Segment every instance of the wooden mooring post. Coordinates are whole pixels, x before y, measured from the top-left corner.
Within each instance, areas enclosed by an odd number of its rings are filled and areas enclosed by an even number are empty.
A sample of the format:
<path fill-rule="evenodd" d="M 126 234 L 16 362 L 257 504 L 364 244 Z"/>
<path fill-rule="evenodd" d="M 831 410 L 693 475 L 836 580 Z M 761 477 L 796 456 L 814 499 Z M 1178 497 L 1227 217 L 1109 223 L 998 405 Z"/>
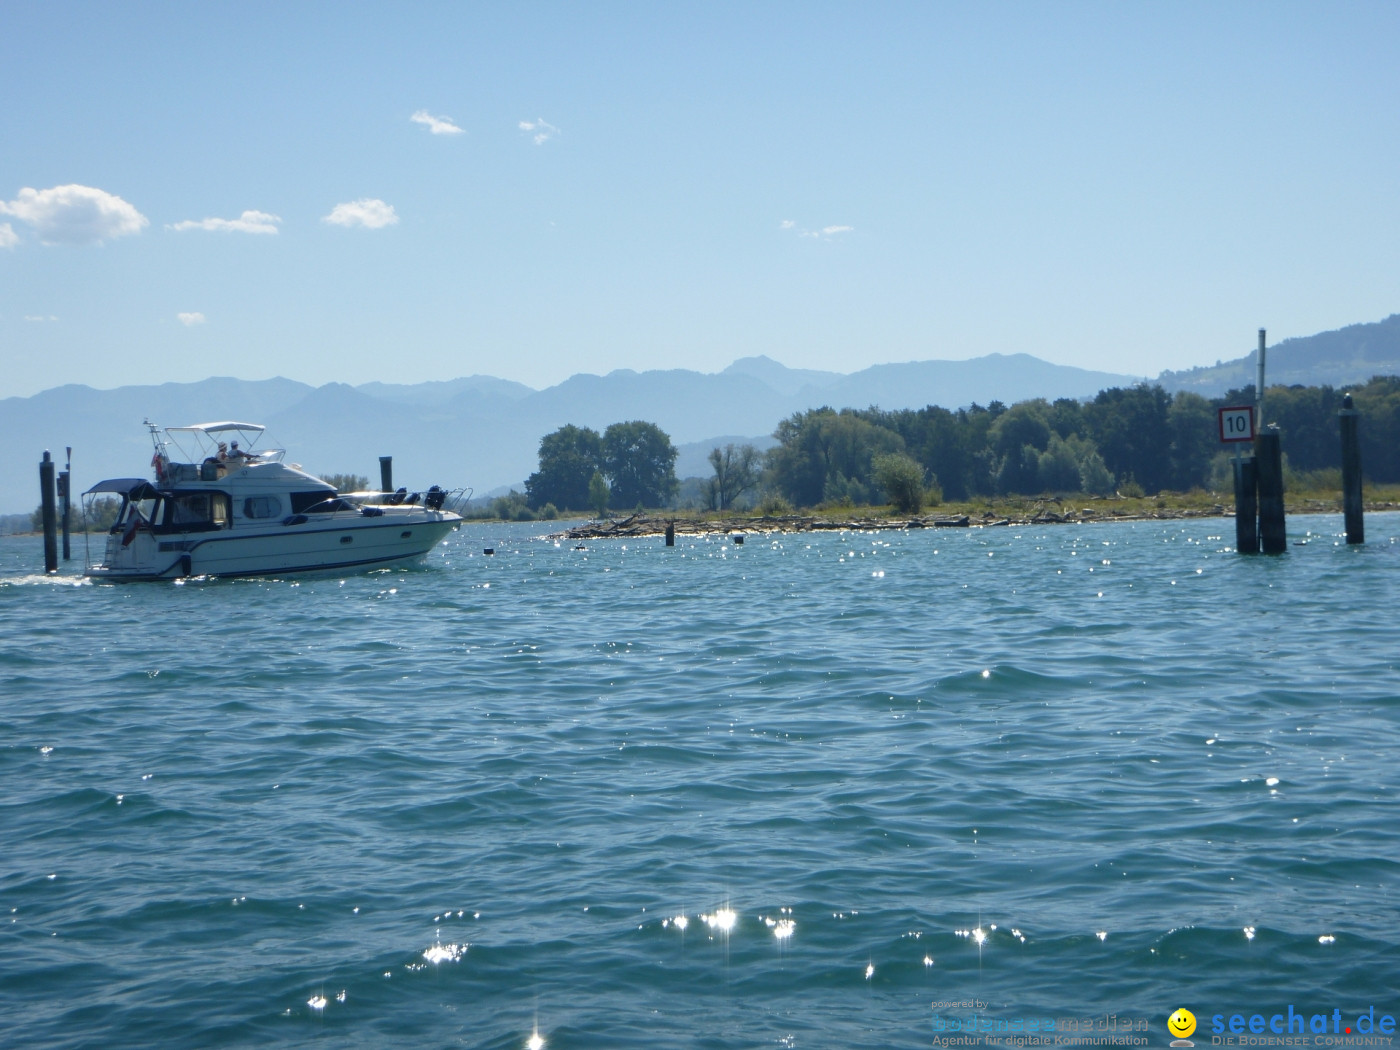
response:
<path fill-rule="evenodd" d="M 1343 396 L 1343 408 L 1338 412 L 1341 438 L 1343 500 L 1346 538 L 1347 544 L 1361 544 L 1365 543 L 1361 460 L 1358 429 L 1359 413 L 1354 409 L 1352 396 L 1348 393 Z"/>
<path fill-rule="evenodd" d="M 1255 458 L 1257 466 L 1260 548 L 1264 554 L 1283 554 L 1287 549 L 1283 478 L 1280 433 L 1276 430 L 1267 430 L 1256 435 Z"/>
<path fill-rule="evenodd" d="M 392 456 L 379 456 L 381 479 L 381 492 L 392 493 L 394 489 L 392 481 Z"/>
<path fill-rule="evenodd" d="M 40 464 L 41 510 L 44 544 L 45 573 L 49 575 L 58 571 L 56 498 L 55 491 L 55 465 L 51 458 L 49 450 L 45 450 Z"/>
<path fill-rule="evenodd" d="M 59 515 L 60 519 L 62 543 L 62 556 L 64 561 L 71 560 L 70 526 L 71 512 L 71 447 L 66 447 L 66 459 L 65 468 L 58 476 Z"/>
<path fill-rule="evenodd" d="M 665 546 L 672 547 L 675 545 L 675 529 L 674 522 L 668 522 L 665 531 Z"/>
<path fill-rule="evenodd" d="M 1259 553 L 1257 486 L 1257 473 L 1256 460 L 1252 457 L 1246 459 L 1237 457 L 1234 462 L 1235 472 L 1236 544 L 1236 550 L 1240 553 L 1255 554 Z"/>
<path fill-rule="evenodd" d="M 1222 440 L 1231 440 L 1225 433 L 1227 418 L 1233 418 L 1232 427 L 1236 433 L 1253 431 L 1253 458 L 1245 461 L 1237 456 L 1235 463 L 1236 509 L 1236 548 L 1239 553 L 1283 554 L 1287 548 L 1281 445 L 1281 438 L 1277 428 L 1264 429 L 1264 401 L 1266 369 L 1266 329 L 1258 330 L 1254 415 L 1242 424 L 1247 408 L 1229 407 L 1221 409 Z"/>

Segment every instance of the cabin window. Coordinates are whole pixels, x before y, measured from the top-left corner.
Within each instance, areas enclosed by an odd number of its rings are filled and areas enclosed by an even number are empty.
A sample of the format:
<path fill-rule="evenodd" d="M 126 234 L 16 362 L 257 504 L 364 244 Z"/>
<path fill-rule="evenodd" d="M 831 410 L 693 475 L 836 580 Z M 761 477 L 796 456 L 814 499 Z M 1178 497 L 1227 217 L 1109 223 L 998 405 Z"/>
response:
<path fill-rule="evenodd" d="M 149 524 L 153 523 L 161 509 L 162 501 L 160 497 L 148 499 L 132 500 L 128 498 L 124 500 L 124 505 L 118 521 L 112 528 L 112 532 L 122 531 L 130 525 L 133 520 Z"/>
<path fill-rule="evenodd" d="M 325 490 L 290 493 L 292 514 L 312 512 L 326 512 L 342 509 L 349 509 L 350 505 L 344 501 L 336 498 L 336 493 L 332 490 Z"/>
<path fill-rule="evenodd" d="M 161 507 L 154 508 L 154 516 L 147 515 L 155 523 L 154 527 L 156 532 L 175 532 L 204 531 L 227 528 L 231 525 L 231 500 L 226 492 L 176 492 L 163 498 Z"/>
<path fill-rule="evenodd" d="M 209 524 L 212 520 L 212 502 L 209 493 L 197 493 L 193 494 L 177 494 L 167 500 L 166 524 L 173 526 L 200 524 Z"/>
<path fill-rule="evenodd" d="M 251 519 L 265 519 L 279 517 L 282 513 L 282 507 L 281 500 L 276 496 L 264 496 L 260 497 L 252 497 L 245 499 L 243 509 L 244 517 Z"/>

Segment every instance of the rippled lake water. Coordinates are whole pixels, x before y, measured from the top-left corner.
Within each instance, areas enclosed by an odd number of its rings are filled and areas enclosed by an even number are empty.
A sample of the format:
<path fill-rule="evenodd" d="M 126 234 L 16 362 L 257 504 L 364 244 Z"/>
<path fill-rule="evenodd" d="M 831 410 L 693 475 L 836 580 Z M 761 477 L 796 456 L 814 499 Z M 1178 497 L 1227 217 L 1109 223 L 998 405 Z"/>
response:
<path fill-rule="evenodd" d="M 1244 558 L 1232 553 L 1233 523 L 1218 520 L 728 538 L 557 543 L 539 525 L 465 525 L 419 569 L 345 577 L 112 585 L 43 577 L 37 538 L 0 539 L 0 1043 L 43 1047 L 392 1046 L 551 1047 L 929 1047 L 937 1024 L 1092 1019 L 1165 1047 L 1167 1014 L 1192 1009 L 1208 1046 L 1212 1015 L 1280 1013 L 1400 1015 L 1400 631 L 1400 515 L 1370 515 L 1364 548 L 1346 548 L 1339 517 L 1291 518 L 1288 555 Z"/>

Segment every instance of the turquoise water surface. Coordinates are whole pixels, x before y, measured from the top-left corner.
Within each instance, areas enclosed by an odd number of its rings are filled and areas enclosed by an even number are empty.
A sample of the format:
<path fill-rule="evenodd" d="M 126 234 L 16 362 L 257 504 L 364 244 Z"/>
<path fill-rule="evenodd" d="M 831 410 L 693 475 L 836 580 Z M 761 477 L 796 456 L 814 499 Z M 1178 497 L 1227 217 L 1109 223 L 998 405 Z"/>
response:
<path fill-rule="evenodd" d="M 417 569 L 356 576 L 117 585 L 44 578 L 38 538 L 0 539 L 0 1043 L 44 1047 L 396 1046 L 547 1047 L 926 1047 L 956 1024 L 993 1027 L 986 1041 L 1012 1043 L 1031 1021 L 1097 1018 L 1100 1032 L 1167 1045 L 1166 1015 L 1186 1006 L 1209 1046 L 1212 1016 L 1280 1014 L 1400 1016 L 1400 631 L 1400 515 L 1370 515 L 1364 548 L 1342 545 L 1340 518 L 1293 518 L 1285 557 L 1238 557 L 1228 519 L 697 540 L 554 542 L 536 525 L 466 525 Z"/>

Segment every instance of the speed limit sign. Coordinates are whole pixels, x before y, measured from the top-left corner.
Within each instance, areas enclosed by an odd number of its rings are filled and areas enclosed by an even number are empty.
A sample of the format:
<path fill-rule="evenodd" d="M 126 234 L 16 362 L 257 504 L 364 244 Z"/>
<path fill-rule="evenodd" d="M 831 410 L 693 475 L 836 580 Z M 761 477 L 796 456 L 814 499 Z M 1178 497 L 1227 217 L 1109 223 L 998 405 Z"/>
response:
<path fill-rule="evenodd" d="M 1220 441 L 1225 442 L 1249 442 L 1254 440 L 1254 415 L 1253 406 L 1220 407 L 1219 415 Z"/>

